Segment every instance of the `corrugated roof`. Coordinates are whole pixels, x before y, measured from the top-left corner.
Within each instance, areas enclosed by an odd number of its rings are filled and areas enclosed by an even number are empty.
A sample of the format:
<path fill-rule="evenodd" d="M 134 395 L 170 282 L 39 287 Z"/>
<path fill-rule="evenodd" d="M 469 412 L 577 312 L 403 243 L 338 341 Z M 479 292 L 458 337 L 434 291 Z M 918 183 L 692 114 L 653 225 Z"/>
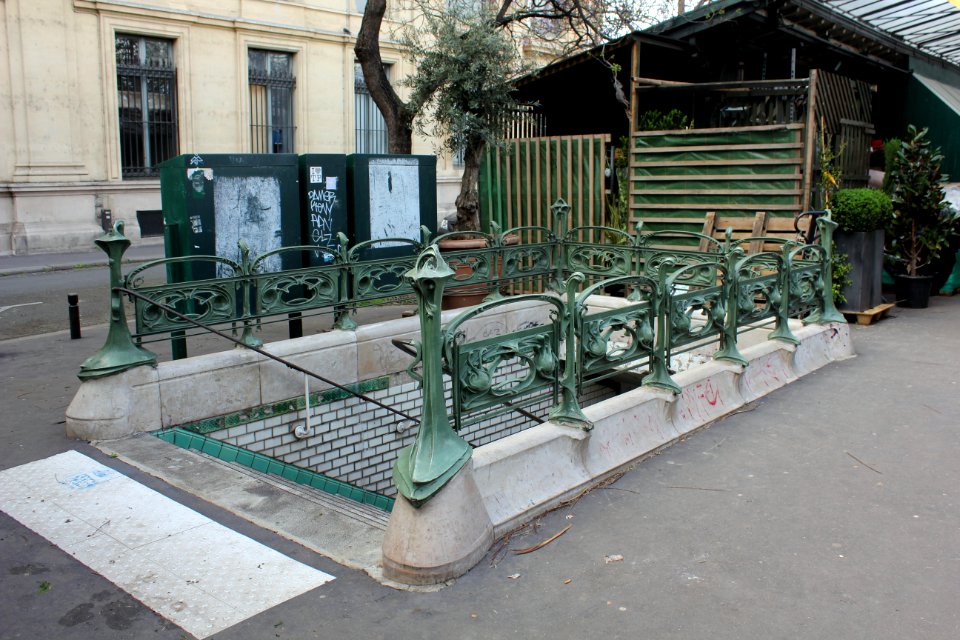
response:
<path fill-rule="evenodd" d="M 867 25 L 883 31 L 916 48 L 960 66 L 960 0 L 818 0 L 818 3 Z"/>

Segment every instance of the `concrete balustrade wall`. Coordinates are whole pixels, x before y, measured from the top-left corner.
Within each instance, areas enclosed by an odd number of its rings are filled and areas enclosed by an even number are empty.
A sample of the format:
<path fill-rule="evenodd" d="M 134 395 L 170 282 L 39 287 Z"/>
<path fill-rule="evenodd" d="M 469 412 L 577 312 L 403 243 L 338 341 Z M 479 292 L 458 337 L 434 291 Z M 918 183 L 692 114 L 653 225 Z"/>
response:
<path fill-rule="evenodd" d="M 847 324 L 807 325 L 791 320 L 792 333 L 801 341 L 798 345 L 764 339 L 771 329 L 742 333 L 738 347 L 749 364 L 745 366 L 713 361 L 677 373 L 672 378 L 683 388 L 680 394 L 644 387 L 636 388 L 583 409 L 594 426 L 589 432 L 548 422 L 475 449 L 471 460 L 435 499 L 437 504 L 416 510 L 400 496 L 393 510 L 384 541 L 383 569 L 385 577 L 412 584 L 439 583 L 466 572 L 482 557 L 492 540 L 530 521 L 690 433 L 817 368 L 854 355 Z M 450 523 L 451 513 L 470 514 L 461 520 L 471 524 L 454 528 Z M 419 546 L 406 535 L 411 531 L 430 532 Z"/>
<path fill-rule="evenodd" d="M 594 426 L 590 432 L 547 423 L 474 450 L 473 471 L 496 535 L 502 534 L 664 446 L 830 362 L 854 355 L 847 324 L 805 325 L 792 321 L 793 331 L 801 341 L 800 346 L 760 339 L 769 329 L 743 335 L 754 345 L 740 347 L 749 364 L 744 366 L 714 361 L 677 373 L 672 378 L 683 388 L 680 394 L 644 387 L 636 388 L 583 409 Z"/>

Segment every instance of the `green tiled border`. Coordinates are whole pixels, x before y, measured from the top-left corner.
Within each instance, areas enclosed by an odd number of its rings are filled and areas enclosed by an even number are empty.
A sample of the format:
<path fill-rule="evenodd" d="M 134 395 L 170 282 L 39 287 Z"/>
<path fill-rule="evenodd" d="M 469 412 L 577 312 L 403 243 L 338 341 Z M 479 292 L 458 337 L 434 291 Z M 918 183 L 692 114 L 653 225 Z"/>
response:
<path fill-rule="evenodd" d="M 394 499 L 287 463 L 282 462 L 259 453 L 248 451 L 233 445 L 179 428 L 155 431 L 153 435 L 167 442 L 186 449 L 194 449 L 228 462 L 235 462 L 261 472 L 280 476 L 290 481 L 315 488 L 335 495 L 339 495 L 363 504 L 368 504 L 388 512 L 392 511 Z"/>
<path fill-rule="evenodd" d="M 242 411 L 183 424 L 177 427 L 198 434 L 205 434 L 305 409 L 304 396 L 299 396 L 290 399 L 267 405 L 261 405 Z M 345 385 L 344 386 L 358 393 L 368 393 L 390 388 L 390 375 L 380 377 Z M 310 394 L 311 408 L 346 398 L 353 394 L 338 388 L 333 388 Z"/>

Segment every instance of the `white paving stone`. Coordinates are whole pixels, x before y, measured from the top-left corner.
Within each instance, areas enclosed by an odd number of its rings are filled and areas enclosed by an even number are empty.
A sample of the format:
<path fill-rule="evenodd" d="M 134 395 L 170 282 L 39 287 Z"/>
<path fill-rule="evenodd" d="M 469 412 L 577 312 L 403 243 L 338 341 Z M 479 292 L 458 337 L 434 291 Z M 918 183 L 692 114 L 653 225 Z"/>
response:
<path fill-rule="evenodd" d="M 73 450 L 62 454 L 0 472 L 0 508 L 13 517 L 193 635 L 204 638 L 329 581 L 333 576 L 299 563 L 188 508 Z"/>

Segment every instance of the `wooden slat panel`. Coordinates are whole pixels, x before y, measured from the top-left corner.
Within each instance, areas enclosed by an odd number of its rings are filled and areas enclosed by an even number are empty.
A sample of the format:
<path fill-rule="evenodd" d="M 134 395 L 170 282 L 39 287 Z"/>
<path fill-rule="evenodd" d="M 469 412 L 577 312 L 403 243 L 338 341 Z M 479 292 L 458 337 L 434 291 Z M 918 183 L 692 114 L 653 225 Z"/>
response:
<path fill-rule="evenodd" d="M 767 222 L 767 228 L 768 232 L 783 232 L 785 231 L 794 232 L 794 217 L 781 217 L 769 216 Z M 804 220 L 808 220 L 810 217 L 804 217 Z"/>
<path fill-rule="evenodd" d="M 751 233 L 753 237 L 758 237 L 763 236 L 766 225 L 767 214 L 763 211 L 759 211 L 756 215 L 753 227 Z M 750 243 L 750 251 L 754 253 L 761 251 L 761 241 L 754 241 Z"/>
<path fill-rule="evenodd" d="M 551 205 L 561 196 L 571 207 L 571 214 L 566 225 L 603 225 L 604 204 L 602 184 L 605 165 L 604 144 L 609 141 L 609 134 L 594 135 L 530 138 L 510 140 L 503 151 L 498 147 L 489 149 L 482 166 L 484 184 L 488 185 L 481 195 L 484 214 L 491 220 L 498 220 L 505 229 L 520 226 L 552 226 Z"/>
<path fill-rule="evenodd" d="M 702 230 L 703 235 L 712 236 L 717 228 L 717 221 L 715 211 L 707 211 Z M 709 248 L 709 242 L 705 239 L 701 239 L 699 246 L 699 251 L 707 251 Z"/>
<path fill-rule="evenodd" d="M 571 209 L 576 204 L 575 201 L 573 191 L 573 138 L 568 138 L 566 142 L 567 148 L 566 158 L 567 174 L 567 179 L 566 202 L 571 205 Z M 572 218 L 578 214 L 573 212 Z"/>
<path fill-rule="evenodd" d="M 594 163 L 595 151 L 594 147 L 595 139 L 591 136 L 589 140 L 588 161 L 589 165 L 587 174 L 589 178 L 589 190 L 587 200 L 589 204 L 589 217 L 590 221 L 598 219 L 595 212 L 595 200 L 594 196 L 595 182 Z M 601 224 L 606 224 L 606 219 L 602 216 L 598 218 L 601 220 Z M 606 198 L 601 197 L 601 202 Z"/>
<path fill-rule="evenodd" d="M 680 175 L 672 175 L 640 176 L 631 178 L 631 182 L 654 181 L 721 181 L 744 180 L 795 180 L 799 181 L 802 176 L 798 173 L 793 174 L 738 174 L 739 178 L 735 177 L 730 174 Z"/>
<path fill-rule="evenodd" d="M 551 152 L 553 144 L 553 141 L 548 138 L 546 141 L 546 156 L 543 163 L 544 168 L 543 172 L 546 177 L 546 200 L 549 202 L 553 202 L 555 198 L 552 193 L 551 184 Z M 550 217 L 550 210 L 548 206 L 544 206 L 543 219 L 546 219 Z M 544 224 L 541 220 L 540 225 Z M 549 225 L 552 226 L 552 220 Z"/>
<path fill-rule="evenodd" d="M 719 210 L 749 210 L 757 206 L 756 204 L 730 204 L 704 203 L 662 204 L 658 203 L 650 204 L 641 204 L 635 203 L 631 205 L 631 210 L 665 210 L 688 209 Z M 767 210 L 790 211 L 797 211 L 797 204 L 770 204 L 764 203 L 762 206 Z"/>
<path fill-rule="evenodd" d="M 531 166 L 531 141 L 528 139 L 523 141 L 525 148 L 526 189 L 526 207 L 527 217 L 533 209 L 532 204 L 532 194 L 533 190 Z"/>
<path fill-rule="evenodd" d="M 779 196 L 790 196 L 799 195 L 803 192 L 799 189 L 687 189 L 646 189 L 633 191 L 634 195 L 685 195 L 696 196 L 713 195 L 717 196 L 722 195 L 726 196 L 731 195 L 756 195 Z"/>
<path fill-rule="evenodd" d="M 818 86 L 821 81 L 818 70 L 814 69 L 810 71 L 810 82 L 808 90 L 808 102 L 806 114 L 805 146 L 804 153 L 804 163 L 801 169 L 803 175 L 801 205 L 801 211 L 809 208 L 811 197 L 811 192 L 814 169 L 814 157 L 816 124 L 817 120 L 816 113 L 818 98 Z"/>
<path fill-rule="evenodd" d="M 539 220 L 543 217 L 543 202 L 544 200 L 541 194 L 541 180 L 540 175 L 542 172 L 542 166 L 540 150 L 541 148 L 541 141 L 538 139 L 535 145 L 536 151 L 536 165 L 537 169 L 536 188 L 536 200 L 537 204 L 536 211 L 536 219 Z"/>
<path fill-rule="evenodd" d="M 522 180 L 522 171 L 520 163 L 520 141 L 516 140 L 512 142 L 514 169 L 515 191 L 515 207 L 517 212 L 523 211 L 522 197 L 523 197 L 521 184 Z"/>
<path fill-rule="evenodd" d="M 660 131 L 655 131 L 633 132 L 633 137 L 655 137 L 667 134 L 671 136 L 696 136 L 703 135 L 706 130 L 711 134 L 736 133 L 741 133 L 748 129 L 752 132 L 795 130 L 803 129 L 803 125 L 798 123 L 790 123 L 787 124 L 760 125 L 747 127 L 724 127 L 712 128 L 708 130 L 702 129 L 691 129 Z"/>
<path fill-rule="evenodd" d="M 676 161 L 638 161 L 630 166 L 640 168 L 665 167 L 734 166 L 781 165 L 800 165 L 803 161 L 803 156 L 795 156 L 790 158 L 732 159 L 702 160 Z M 730 174 L 734 175 L 744 175 L 742 174 Z"/>
<path fill-rule="evenodd" d="M 506 210 L 507 219 L 514 220 L 515 214 L 513 209 L 512 190 L 513 182 L 511 168 L 510 156 L 508 155 L 505 162 L 506 168 L 505 182 L 506 186 L 506 198 L 507 212 Z"/>
<path fill-rule="evenodd" d="M 675 146 L 673 147 L 645 147 L 639 150 L 643 153 L 673 153 L 699 151 L 758 151 L 780 149 L 799 149 L 803 148 L 803 144 L 799 142 L 791 142 L 789 143 L 768 143 L 746 144 L 708 145 Z"/>
<path fill-rule="evenodd" d="M 643 216 L 642 221 L 646 223 L 663 224 L 695 224 L 699 225 L 703 223 L 704 219 L 697 217 L 653 217 Z"/>

